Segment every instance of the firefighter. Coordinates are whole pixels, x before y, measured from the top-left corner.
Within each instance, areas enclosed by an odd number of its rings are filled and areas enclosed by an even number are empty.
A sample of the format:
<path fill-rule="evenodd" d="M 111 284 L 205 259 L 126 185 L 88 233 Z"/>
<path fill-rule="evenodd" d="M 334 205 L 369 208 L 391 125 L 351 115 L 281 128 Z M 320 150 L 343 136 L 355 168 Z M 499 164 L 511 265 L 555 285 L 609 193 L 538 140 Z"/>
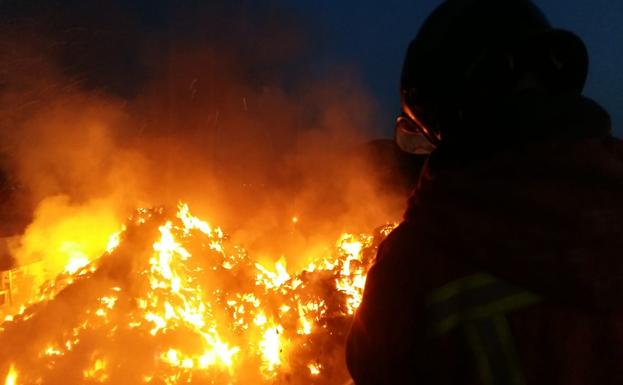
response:
<path fill-rule="evenodd" d="M 408 48 L 401 81 L 402 113 L 397 122 L 401 130 L 423 134 L 435 148 L 426 163 L 402 222 L 382 244 L 367 279 L 363 301 L 356 314 L 347 343 L 347 365 L 356 385 L 405 384 L 458 384 L 527 385 L 623 384 L 623 172 L 623 143 L 610 135 L 610 116 L 599 104 L 582 95 L 588 67 L 588 54 L 580 38 L 570 32 L 553 28 L 539 9 L 528 0 L 447 0 L 429 16 Z"/>

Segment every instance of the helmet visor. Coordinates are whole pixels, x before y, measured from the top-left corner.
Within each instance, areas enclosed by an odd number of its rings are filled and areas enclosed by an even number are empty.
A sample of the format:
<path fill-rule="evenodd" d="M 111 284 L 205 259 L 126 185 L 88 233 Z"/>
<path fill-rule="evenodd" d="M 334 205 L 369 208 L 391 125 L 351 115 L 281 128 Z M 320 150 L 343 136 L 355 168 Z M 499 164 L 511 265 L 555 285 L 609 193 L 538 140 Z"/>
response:
<path fill-rule="evenodd" d="M 395 139 L 398 146 L 404 151 L 408 153 L 422 155 L 430 154 L 435 148 L 424 134 L 416 122 L 410 119 L 402 113 L 396 120 Z"/>
<path fill-rule="evenodd" d="M 414 105 L 411 94 L 408 90 L 404 90 L 401 94 L 401 105 L 402 111 L 396 122 L 398 129 L 419 133 L 425 137 L 430 143 L 434 147 L 438 146 L 441 141 L 441 133 L 433 127 L 436 124 L 427 124 L 428 121 L 434 122 L 434 119 L 424 119 L 423 117 L 424 113 L 416 111 L 411 107 Z"/>

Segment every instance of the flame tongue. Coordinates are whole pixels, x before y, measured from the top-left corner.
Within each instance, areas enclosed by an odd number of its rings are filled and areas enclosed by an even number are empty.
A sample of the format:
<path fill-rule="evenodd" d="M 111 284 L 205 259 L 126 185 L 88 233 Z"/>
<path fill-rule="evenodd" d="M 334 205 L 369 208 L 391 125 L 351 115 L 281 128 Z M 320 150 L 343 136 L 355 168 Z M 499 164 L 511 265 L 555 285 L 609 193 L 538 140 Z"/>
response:
<path fill-rule="evenodd" d="M 204 298 L 204 289 L 195 281 L 202 271 L 198 268 L 190 268 L 185 263 L 192 255 L 174 238 L 172 222 L 168 222 L 159 228 L 161 237 L 153 246 L 154 253 L 150 260 L 149 283 L 151 289 L 143 299 L 138 299 L 145 307 L 144 320 L 154 324 L 150 332 L 154 336 L 176 328 L 184 328 L 192 332 L 201 342 L 202 351 L 199 355 L 189 356 L 172 348 L 162 355 L 162 359 L 170 365 L 187 369 L 198 368 L 204 369 L 217 364 L 230 368 L 233 356 L 240 351 L 239 347 L 231 347 L 223 341 L 217 330 L 216 320 L 211 316 L 214 312 L 210 302 Z M 208 236 L 212 233 L 206 223 L 188 215 L 188 207 L 184 205 L 179 210 L 184 225 L 180 235 L 189 236 L 191 230 L 198 229 Z"/>
<path fill-rule="evenodd" d="M 17 383 L 17 372 L 14 365 L 11 365 L 7 374 L 5 382 L 5 385 L 16 385 Z"/>
<path fill-rule="evenodd" d="M 349 318 L 360 303 L 366 272 L 380 237 L 344 235 L 339 239 L 334 255 L 316 258 L 301 272 L 290 272 L 283 257 L 272 268 L 253 261 L 244 249 L 229 245 L 223 231 L 192 215 L 187 205 L 180 204 L 176 218 L 165 220 L 161 210 L 140 210 L 123 231 L 112 235 L 105 257 L 85 266 L 72 267 L 36 305 L 24 310 L 0 328 L 0 359 L 18 357 L 19 348 L 9 342 L 21 339 L 29 346 L 26 360 L 15 362 L 22 372 L 21 383 L 54 383 L 61 380 L 76 383 L 152 383 L 156 384 L 209 383 L 237 384 L 258 383 L 331 384 L 348 378 L 341 360 L 343 336 L 347 329 Z M 4 385 L 16 384 L 17 372 L 12 365 Z M 51 322 L 60 327 L 52 330 L 40 327 Z M 150 225 L 158 239 L 149 241 Z M 72 311 L 69 316 L 59 318 L 69 307 Z M 382 232 L 384 236 L 393 226 L 387 226 Z M 26 335 L 25 330 L 34 330 L 34 335 Z M 139 246 L 144 237 L 146 247 Z"/>

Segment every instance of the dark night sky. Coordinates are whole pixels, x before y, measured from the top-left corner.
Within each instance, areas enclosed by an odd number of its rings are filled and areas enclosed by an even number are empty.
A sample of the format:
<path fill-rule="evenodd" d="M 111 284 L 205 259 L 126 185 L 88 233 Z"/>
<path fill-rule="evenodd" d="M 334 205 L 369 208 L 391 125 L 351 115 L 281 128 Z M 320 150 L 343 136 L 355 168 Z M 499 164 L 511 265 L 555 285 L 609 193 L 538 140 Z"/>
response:
<path fill-rule="evenodd" d="M 380 123 L 376 135 L 392 136 L 394 114 L 397 108 L 397 84 L 404 51 L 426 16 L 439 4 L 440 0 L 414 0 L 410 1 L 390 0 L 294 0 L 289 4 L 308 15 L 310 19 L 319 22 L 327 34 L 324 48 L 334 55 L 358 67 L 366 85 L 370 89 L 380 106 Z M 614 133 L 623 137 L 623 74 L 620 70 L 623 66 L 623 0 L 534 0 L 548 16 L 554 26 L 572 30 L 581 36 L 587 45 L 591 60 L 589 76 L 585 93 L 605 106 L 612 115 Z"/>
<path fill-rule="evenodd" d="M 105 2 L 94 0 L 65 0 L 51 3 L 46 0 L 7 1 L 0 4 L 23 14 L 28 22 L 32 12 L 55 26 L 50 30 L 58 32 L 56 47 L 66 47 L 64 68 L 77 68 L 76 72 L 93 72 L 91 78 L 113 90 L 115 82 L 127 88 L 134 78 L 138 84 L 142 77 L 125 70 L 124 64 L 137 62 L 135 48 L 141 39 L 151 41 L 146 29 L 161 37 L 150 44 L 155 47 L 187 36 L 176 30 L 181 28 L 204 30 L 221 42 L 231 40 L 242 53 L 258 41 L 275 49 L 285 36 L 271 37 L 272 28 L 258 34 L 251 26 L 248 30 L 236 28 L 236 20 L 242 15 L 265 27 L 276 21 L 280 26 L 286 19 L 297 27 L 284 27 L 281 33 L 300 34 L 304 55 L 292 63 L 267 62 L 268 69 L 287 78 L 289 68 L 319 69 L 320 76 L 348 68 L 361 78 L 379 107 L 373 123 L 373 136 L 391 137 L 398 104 L 398 83 L 404 52 L 425 18 L 443 0 L 239 0 L 235 2 L 228 0 L 203 1 L 199 0 L 113 0 Z M 612 115 L 614 133 L 623 137 L 623 74 L 619 69 L 623 67 L 623 0 L 534 0 L 545 12 L 554 26 L 572 30 L 583 38 L 588 48 L 591 61 L 585 94 L 602 104 Z M 117 9 L 123 9 L 130 21 L 125 30 L 117 27 Z M 211 10 L 206 20 L 192 13 L 195 6 L 200 4 Z M 75 38 L 62 31 L 83 31 L 78 44 L 64 44 Z M 281 14 L 284 20 L 274 20 L 273 7 L 287 10 Z M 135 74 L 142 74 L 140 66 L 134 67 Z M 69 28 L 66 23 L 74 24 L 81 28 Z M 58 11 L 65 16 L 56 18 Z M 35 24 L 42 24 L 42 20 L 36 19 Z M 267 71 L 262 67 L 255 72 Z M 169 19 L 177 21 L 169 25 Z M 105 66 L 100 64 L 112 61 Z"/>

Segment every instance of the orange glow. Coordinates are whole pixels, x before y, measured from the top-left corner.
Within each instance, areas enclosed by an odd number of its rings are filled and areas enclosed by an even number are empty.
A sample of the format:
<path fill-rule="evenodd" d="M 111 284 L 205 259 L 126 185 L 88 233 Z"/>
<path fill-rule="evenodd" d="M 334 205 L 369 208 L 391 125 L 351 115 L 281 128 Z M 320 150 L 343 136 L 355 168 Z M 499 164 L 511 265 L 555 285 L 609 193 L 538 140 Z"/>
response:
<path fill-rule="evenodd" d="M 36 212 L 34 222 L 27 228 L 20 245 L 14 248 L 13 252 L 18 261 L 23 264 L 41 263 L 38 277 L 41 281 L 52 279 L 63 272 L 74 274 L 106 251 L 107 246 L 110 242 L 110 234 L 121 227 L 119 221 L 110 211 L 107 202 L 94 200 L 82 205 L 72 205 L 66 196 L 57 196 L 43 200 Z"/>

